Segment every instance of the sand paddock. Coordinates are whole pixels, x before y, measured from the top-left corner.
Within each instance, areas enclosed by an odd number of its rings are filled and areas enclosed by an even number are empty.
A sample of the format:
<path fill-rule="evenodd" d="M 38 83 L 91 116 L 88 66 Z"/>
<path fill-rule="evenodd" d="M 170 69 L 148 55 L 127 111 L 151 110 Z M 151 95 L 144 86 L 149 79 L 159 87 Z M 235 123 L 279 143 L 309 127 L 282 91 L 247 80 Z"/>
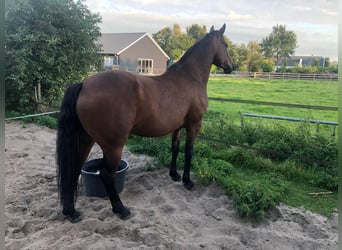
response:
<path fill-rule="evenodd" d="M 167 168 L 152 172 L 146 171 L 146 166 L 154 160 L 149 157 L 135 155 L 125 150 L 123 157 L 129 162 L 130 168 L 127 173 L 125 187 L 121 197 L 125 205 L 129 207 L 134 217 L 124 222 L 111 212 L 109 200 L 102 198 L 86 197 L 81 190 L 75 207 L 82 213 L 82 221 L 73 225 L 63 217 L 57 200 L 55 156 L 55 130 L 30 124 L 24 125 L 18 122 L 5 123 L 5 143 L 6 196 L 5 217 L 6 221 L 5 238 L 6 249 L 113 249 L 245 249 L 281 250 L 294 249 L 323 250 L 337 249 L 337 214 L 327 218 L 299 208 L 291 208 L 283 204 L 272 210 L 268 219 L 258 224 L 241 218 L 235 213 L 230 199 L 225 194 L 223 190 L 214 183 L 208 186 L 203 186 L 194 177 L 195 189 L 191 192 L 183 188 L 182 184 L 173 182 L 169 177 Z M 98 157 L 100 151 L 95 147 L 90 157 Z"/>

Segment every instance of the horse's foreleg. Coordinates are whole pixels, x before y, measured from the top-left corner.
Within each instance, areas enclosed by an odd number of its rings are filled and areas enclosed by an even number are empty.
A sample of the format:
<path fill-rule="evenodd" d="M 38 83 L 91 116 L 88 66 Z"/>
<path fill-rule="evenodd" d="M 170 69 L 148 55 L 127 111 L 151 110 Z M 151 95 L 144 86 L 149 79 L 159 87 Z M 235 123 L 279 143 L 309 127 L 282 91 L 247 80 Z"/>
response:
<path fill-rule="evenodd" d="M 185 155 L 184 170 L 182 180 L 185 188 L 189 190 L 191 190 L 192 189 L 194 185 L 190 178 L 190 172 L 191 162 L 193 154 L 193 148 L 195 139 L 201 127 L 201 123 L 196 123 L 186 129 L 186 136 Z"/>
<path fill-rule="evenodd" d="M 190 178 L 190 173 L 191 161 L 193 153 L 193 143 L 186 143 L 185 148 L 185 159 L 184 170 L 182 180 L 185 188 L 189 190 L 191 190 L 192 189 L 194 185 Z"/>
<path fill-rule="evenodd" d="M 105 166 L 100 173 L 100 177 L 103 182 L 111 203 L 113 212 L 119 214 L 121 219 L 127 219 L 131 213 L 123 204 L 116 190 L 115 185 L 115 180 L 114 178 L 116 174 L 116 170 L 120 163 L 122 151 L 122 147 L 118 148 L 104 150 Z"/>
<path fill-rule="evenodd" d="M 177 158 L 179 151 L 180 140 L 181 130 L 179 129 L 175 131 L 172 136 L 172 146 L 171 144 L 172 158 L 169 173 L 170 177 L 175 181 L 180 181 L 181 179 L 181 177 L 177 171 L 177 167 L 176 164 Z"/>

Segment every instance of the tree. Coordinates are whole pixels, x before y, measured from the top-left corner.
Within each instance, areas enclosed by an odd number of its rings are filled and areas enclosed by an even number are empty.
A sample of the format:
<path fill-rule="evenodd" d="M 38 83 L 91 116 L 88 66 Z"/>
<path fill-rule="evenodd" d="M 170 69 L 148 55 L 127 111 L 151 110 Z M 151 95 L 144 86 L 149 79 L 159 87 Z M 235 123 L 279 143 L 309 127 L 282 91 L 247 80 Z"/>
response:
<path fill-rule="evenodd" d="M 174 24 L 173 27 L 173 37 L 176 38 L 180 37 L 182 33 L 181 32 L 181 28 L 179 24 Z"/>
<path fill-rule="evenodd" d="M 319 68 L 320 64 L 319 59 L 315 58 L 312 64 L 312 66 L 317 68 L 318 66 Z"/>
<path fill-rule="evenodd" d="M 173 33 L 171 28 L 167 27 L 153 34 L 153 37 L 154 39 L 158 44 L 165 52 L 166 54 L 170 56 L 172 52 L 174 46 L 173 45 Z M 171 59 L 173 59 L 172 56 Z"/>
<path fill-rule="evenodd" d="M 292 31 L 286 30 L 286 25 L 277 25 L 273 26 L 273 30 L 270 35 L 262 39 L 262 41 L 260 45 L 264 55 L 267 58 L 275 58 L 277 68 L 282 58 L 286 65 L 286 60 L 292 55 L 293 55 L 297 46 L 297 39 L 296 34 Z"/>
<path fill-rule="evenodd" d="M 70 83 L 82 80 L 87 74 L 100 60 L 99 54 L 100 48 L 96 42 L 101 33 L 98 24 L 101 20 L 100 16 L 90 12 L 81 0 L 63 0 L 59 1 L 51 0 L 14 0 L 8 7 L 6 11 L 5 64 L 6 108 L 22 112 L 27 111 L 31 112 L 36 109 L 37 101 L 35 97 L 35 89 L 41 85 L 41 94 L 46 105 L 57 105 L 66 87 Z"/>
<path fill-rule="evenodd" d="M 261 71 L 262 67 L 262 62 L 264 58 L 262 54 L 261 49 L 259 45 L 256 41 L 250 41 L 247 46 L 247 56 L 246 60 L 247 68 L 248 71 L 253 72 Z"/>
<path fill-rule="evenodd" d="M 192 39 L 186 34 L 182 33 L 178 35 L 176 36 L 178 37 L 174 37 L 173 42 L 173 49 L 171 52 L 170 56 L 175 60 L 179 60 L 180 58 L 188 48 L 192 46 L 194 43 L 193 39 Z"/>
<path fill-rule="evenodd" d="M 329 57 L 325 57 L 324 60 L 324 67 L 330 67 L 330 58 Z"/>
<path fill-rule="evenodd" d="M 187 35 L 195 41 L 197 41 L 201 39 L 207 32 L 206 26 L 205 25 L 201 26 L 197 24 L 192 24 L 191 26 L 186 28 L 186 31 Z"/>
<path fill-rule="evenodd" d="M 179 24 L 174 24 L 172 29 L 168 27 L 164 28 L 156 33 L 153 34 L 153 37 L 155 40 L 161 47 L 170 57 L 172 61 L 174 61 L 178 60 L 189 47 L 191 47 L 195 41 L 194 39 L 187 34 L 181 32 L 181 29 Z"/>
<path fill-rule="evenodd" d="M 239 45 L 231 45 L 235 47 L 236 47 L 236 53 L 232 58 L 235 66 L 238 71 L 246 71 L 247 69 L 247 55 L 248 51 L 246 45 L 243 43 Z"/>

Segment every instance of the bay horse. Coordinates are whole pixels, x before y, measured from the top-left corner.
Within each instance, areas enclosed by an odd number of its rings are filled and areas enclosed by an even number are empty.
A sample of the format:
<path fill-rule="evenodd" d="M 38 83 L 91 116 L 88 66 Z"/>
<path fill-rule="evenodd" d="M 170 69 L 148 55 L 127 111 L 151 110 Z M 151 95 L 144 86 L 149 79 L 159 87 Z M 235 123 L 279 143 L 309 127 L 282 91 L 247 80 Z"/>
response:
<path fill-rule="evenodd" d="M 112 212 L 118 214 L 121 219 L 128 219 L 131 213 L 123 204 L 115 188 L 114 177 L 122 155 L 123 148 L 130 134 L 147 137 L 158 137 L 172 133 L 171 160 L 169 174 L 173 181 L 182 181 L 185 188 L 191 190 L 194 185 L 190 178 L 190 168 L 195 138 L 200 130 L 203 116 L 208 106 L 207 86 L 210 70 L 212 64 L 222 68 L 225 73 L 231 73 L 234 68 L 232 61 L 227 51 L 227 44 L 224 39 L 225 23 L 218 31 L 211 27 L 210 32 L 186 51 L 180 60 L 167 69 L 164 74 L 157 76 L 143 76 L 115 70 L 98 73 L 79 83 L 70 85 L 65 92 L 61 107 L 58 123 L 56 146 L 57 182 L 60 201 L 63 207 L 63 213 L 69 221 L 76 222 L 80 220 L 80 213 L 75 208 L 78 180 L 83 165 L 87 158 L 94 143 L 99 145 L 103 153 L 104 167 L 100 172 L 100 177 L 103 182 L 112 206 Z M 186 129 L 185 161 L 182 179 L 176 168 L 176 161 L 179 150 L 181 129 Z"/>

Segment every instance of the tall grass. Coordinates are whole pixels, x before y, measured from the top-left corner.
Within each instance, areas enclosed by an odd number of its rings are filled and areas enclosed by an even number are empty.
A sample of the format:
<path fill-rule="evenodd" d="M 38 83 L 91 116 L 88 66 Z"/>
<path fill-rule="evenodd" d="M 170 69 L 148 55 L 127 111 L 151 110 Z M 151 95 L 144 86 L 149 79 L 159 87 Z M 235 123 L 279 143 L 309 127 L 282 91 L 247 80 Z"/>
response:
<path fill-rule="evenodd" d="M 193 161 L 193 171 L 204 184 L 215 181 L 221 185 L 232 199 L 236 210 L 242 216 L 248 216 L 260 219 L 265 217 L 269 208 L 281 202 L 291 205 L 300 205 L 321 213 L 327 215 L 336 207 L 337 197 L 337 145 L 328 138 L 321 137 L 311 134 L 309 129 L 305 129 L 305 124 L 301 124 L 301 129 L 291 130 L 277 126 L 273 128 L 251 125 L 242 129 L 222 116 L 221 119 L 209 121 L 204 124 L 200 137 L 195 146 L 195 151 Z M 129 149 L 137 153 L 150 154 L 158 159 L 161 165 L 168 166 L 171 157 L 170 148 L 170 139 L 166 137 L 158 139 L 131 137 L 129 141 Z M 327 197 L 319 197 L 314 200 L 309 196 L 309 191 L 313 192 L 322 191 L 332 191 L 333 193 L 324 204 L 317 204 Z M 184 154 L 179 154 L 178 166 L 182 167 L 184 163 Z M 260 147 L 264 150 L 255 150 Z M 297 200 L 304 201 L 298 204 Z M 212 139 L 207 141 L 204 137 Z M 180 150 L 184 150 L 183 144 Z M 307 193 L 302 194 L 305 189 Z"/>

